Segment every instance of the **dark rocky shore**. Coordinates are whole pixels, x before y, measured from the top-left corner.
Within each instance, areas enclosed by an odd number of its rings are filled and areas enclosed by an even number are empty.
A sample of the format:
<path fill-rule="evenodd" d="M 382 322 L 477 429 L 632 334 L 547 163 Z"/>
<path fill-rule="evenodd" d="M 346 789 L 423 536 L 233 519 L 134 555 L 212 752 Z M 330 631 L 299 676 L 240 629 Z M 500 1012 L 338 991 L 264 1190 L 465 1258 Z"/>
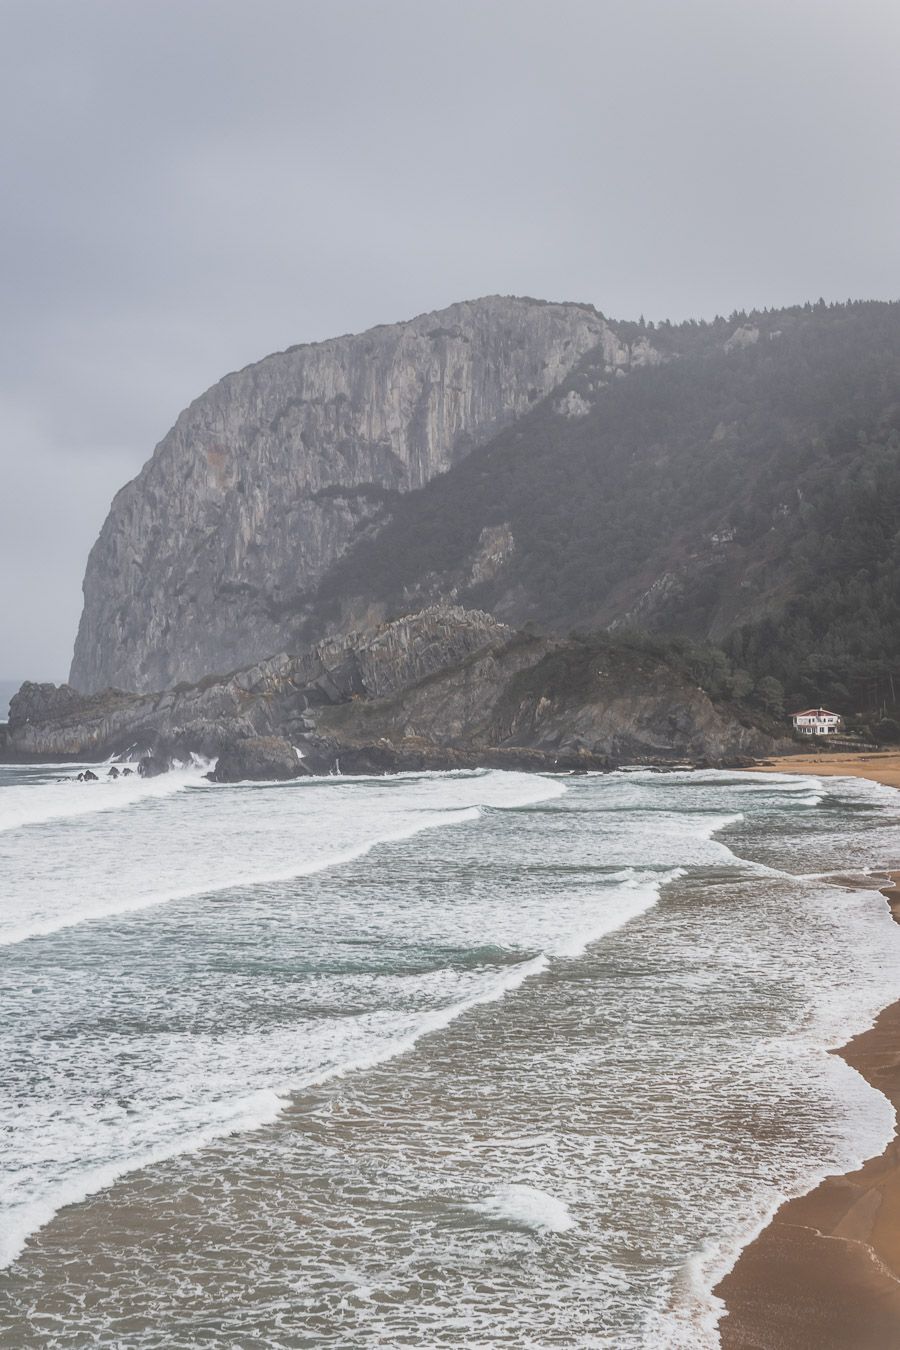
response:
<path fill-rule="evenodd" d="M 562 639 L 515 632 L 483 613 L 442 604 L 365 633 L 322 642 L 298 655 L 279 654 L 242 670 L 148 695 L 112 689 L 84 696 L 69 686 L 25 683 L 12 701 L 1 758 L 15 762 L 144 758 L 147 772 L 157 772 L 193 754 L 217 759 L 216 781 L 285 778 L 322 773 L 387 773 L 405 770 L 492 767 L 542 770 L 610 769 L 623 762 L 738 764 L 776 748 L 772 738 L 686 681 L 665 659 L 610 640 Z"/>

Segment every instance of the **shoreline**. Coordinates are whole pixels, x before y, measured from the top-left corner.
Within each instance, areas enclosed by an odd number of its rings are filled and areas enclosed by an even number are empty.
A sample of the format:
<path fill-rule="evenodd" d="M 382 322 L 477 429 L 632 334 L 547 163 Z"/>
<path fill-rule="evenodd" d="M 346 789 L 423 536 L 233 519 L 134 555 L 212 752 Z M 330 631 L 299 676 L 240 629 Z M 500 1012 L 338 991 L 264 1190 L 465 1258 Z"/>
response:
<path fill-rule="evenodd" d="M 835 776 L 858 777 L 900 789 L 900 749 L 887 751 L 852 752 L 803 752 L 757 761 L 746 771 L 811 776 Z"/>
<path fill-rule="evenodd" d="M 734 1266 L 712 1291 L 726 1306 L 717 1326 L 722 1350 L 900 1350 L 900 1134 L 896 1117 L 893 1137 L 882 1152 L 848 1173 L 829 1175 L 806 1194 L 784 1201 L 766 1227 L 742 1250 Z M 835 1051 L 900 1112 L 900 999 L 884 1008 L 870 1027 Z M 797 755 L 755 766 L 759 771 L 824 776 L 856 776 L 900 789 L 900 752 L 831 755 Z M 900 870 L 893 870 L 881 891 L 895 921 L 900 923 Z"/>

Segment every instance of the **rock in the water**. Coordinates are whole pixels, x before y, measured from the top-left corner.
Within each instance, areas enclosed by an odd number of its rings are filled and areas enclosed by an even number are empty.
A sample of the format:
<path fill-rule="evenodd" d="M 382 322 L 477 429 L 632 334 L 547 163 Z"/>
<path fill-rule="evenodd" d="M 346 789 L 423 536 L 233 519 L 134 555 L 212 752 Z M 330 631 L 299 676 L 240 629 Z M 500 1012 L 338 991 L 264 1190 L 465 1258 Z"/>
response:
<path fill-rule="evenodd" d="M 265 781 L 277 780 L 282 781 L 307 775 L 307 771 L 291 743 L 284 738 L 272 736 L 259 737 L 249 737 L 237 742 L 220 755 L 215 768 L 207 777 L 213 782 L 230 783 L 248 780 Z"/>
<path fill-rule="evenodd" d="M 144 778 L 152 778 L 168 772 L 170 768 L 168 760 L 156 755 L 144 755 L 138 763 L 137 773 Z"/>
<path fill-rule="evenodd" d="M 83 775 L 79 774 L 79 778 L 86 782 L 94 782 L 98 781 L 98 775 L 94 773 L 89 769 L 84 771 Z"/>

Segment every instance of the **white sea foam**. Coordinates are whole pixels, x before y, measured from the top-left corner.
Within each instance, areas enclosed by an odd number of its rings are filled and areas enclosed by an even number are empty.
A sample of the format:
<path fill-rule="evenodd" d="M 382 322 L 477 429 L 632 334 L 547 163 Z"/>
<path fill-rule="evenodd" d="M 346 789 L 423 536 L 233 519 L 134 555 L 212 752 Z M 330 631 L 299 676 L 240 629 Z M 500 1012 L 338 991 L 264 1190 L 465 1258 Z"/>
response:
<path fill-rule="evenodd" d="M 544 947 L 552 956 L 575 957 L 583 953 L 586 948 L 642 915 L 657 904 L 661 887 L 683 875 L 685 869 L 677 868 L 664 873 L 648 873 L 635 870 L 614 875 L 620 886 L 611 896 L 599 897 L 596 914 L 586 919 L 582 926 L 573 931 L 560 933 L 558 937 L 547 942 Z"/>
<path fill-rule="evenodd" d="M 265 1090 L 227 1104 L 217 1119 L 210 1120 L 191 1132 L 152 1149 L 82 1170 L 37 1198 L 5 1207 L 3 1229 L 0 1233 L 0 1269 L 7 1267 L 21 1254 L 29 1237 L 42 1228 L 64 1207 L 82 1202 L 90 1196 L 107 1188 L 125 1174 L 166 1161 L 180 1153 L 198 1150 L 227 1135 L 257 1129 L 275 1120 L 286 1104 L 275 1092 Z"/>
<path fill-rule="evenodd" d="M 10 893 L 82 912 L 88 882 L 142 904 L 181 886 L 199 898 L 154 913 L 7 949 L 2 955 L 15 1017 L 0 1025 L 5 1063 L 26 1068 L 16 1095 L 17 1159 L 30 1173 L 17 1192 L 16 1233 L 147 1161 L 191 1153 L 144 1190 L 147 1250 L 175 1224 L 189 1284 L 197 1245 L 222 1232 L 209 1311 L 247 1342 L 277 1325 L 286 1308 L 271 1279 L 285 1250 L 311 1310 L 347 1344 L 460 1344 L 562 1343 L 620 1349 L 715 1346 L 715 1283 L 785 1190 L 801 1189 L 879 1149 L 891 1128 L 889 1104 L 825 1048 L 843 1041 L 898 992 L 897 932 L 880 897 L 827 883 L 895 860 L 896 800 L 828 780 L 829 813 L 808 809 L 809 781 L 643 773 L 570 779 L 564 801 L 561 783 L 487 773 L 210 788 L 66 823 L 4 836 Z M 112 1191 L 106 1260 L 85 1285 L 66 1251 L 80 1217 L 14 1267 L 26 1307 L 39 1306 L 45 1281 L 68 1334 L 99 1341 L 133 1306 L 134 1287 L 117 1230 L 129 1224 L 130 1187 Z M 163 1332 L 188 1344 L 191 1332 L 149 1258 L 144 1307 L 163 1310 Z M 309 1090 L 282 1126 L 204 1150 L 204 1142 L 269 1121 L 292 1094 L 339 1077 L 340 1085 Z M 395 833 L 398 840 L 342 872 L 325 862 Z M 238 1192 L 256 1197 L 237 1239 L 233 1198 Z M 178 1193 L 187 1182 L 203 1213 L 178 1213 Z M 294 872 L 312 866 L 301 884 L 252 879 Z M 238 890 L 215 889 L 244 867 L 251 879 Z"/>
<path fill-rule="evenodd" d="M 541 1232 L 561 1233 L 575 1227 L 575 1221 L 563 1201 L 537 1188 L 522 1184 L 508 1184 L 502 1186 L 483 1199 L 470 1203 L 469 1208 L 492 1219 Z"/>
<path fill-rule="evenodd" d="M 744 1250 L 762 1233 L 784 1202 L 807 1193 L 831 1173 L 856 1171 L 867 1159 L 880 1155 L 895 1135 L 895 1113 L 887 1099 L 840 1059 L 828 1055 L 825 1072 L 834 1074 L 836 1099 L 842 1100 L 846 1114 L 843 1123 L 843 1151 L 838 1165 L 810 1166 L 791 1189 L 755 1199 L 750 1205 L 752 1217 L 723 1241 L 705 1243 L 682 1267 L 668 1301 L 649 1315 L 642 1350 L 715 1350 L 720 1344 L 718 1325 L 727 1310 L 724 1301 L 712 1292 L 732 1269 Z M 855 1019 L 850 1021 L 847 1036 L 863 1029 Z M 832 1046 L 821 1042 L 814 1047 L 821 1054 Z"/>
<path fill-rule="evenodd" d="M 83 768 L 97 769 L 98 765 L 65 765 L 63 781 L 0 785 L 0 832 L 129 808 L 145 802 L 167 798 L 188 788 L 203 786 L 203 772 L 200 766 L 178 770 L 146 780 L 133 771 L 131 776 L 111 780 L 102 775 L 97 782 L 78 782 L 76 773 Z"/>
<path fill-rule="evenodd" d="M 59 865 L 54 854 L 58 836 L 45 833 L 47 884 L 23 842 L 20 886 L 26 879 L 40 901 L 56 884 L 58 911 L 8 923 L 2 942 L 12 943 L 180 899 L 236 887 L 252 889 L 315 874 L 358 859 L 377 846 L 404 842 L 425 831 L 477 822 L 485 805 L 502 811 L 560 797 L 565 788 L 552 780 L 494 773 L 404 782 L 377 780 L 332 792 L 306 786 L 202 791 L 172 820 L 170 807 L 160 798 L 120 836 L 121 823 L 105 816 L 83 837 L 84 821 L 72 822 L 75 835 L 58 835 Z M 60 1206 L 71 1204 L 134 1169 L 202 1146 L 212 1137 L 254 1127 L 271 1116 L 287 1092 L 376 1065 L 413 1048 L 422 1035 L 441 1030 L 468 1009 L 495 1000 L 547 966 L 543 955 L 495 970 L 487 969 L 435 983 L 422 977 L 420 995 L 439 1004 L 423 1012 L 379 1012 L 309 1023 L 308 1045 L 286 1033 L 252 1045 L 237 1034 L 233 1048 L 226 1037 L 191 1036 L 191 1060 L 182 1068 L 173 1061 L 170 1084 L 162 1074 L 156 1093 L 174 1104 L 146 1115 L 133 1107 L 119 1121 L 115 1112 L 104 1112 L 103 1124 L 93 1122 L 91 1103 L 82 1111 L 71 1102 L 67 1119 L 39 1107 L 19 1115 L 22 1126 L 30 1119 L 37 1164 L 44 1146 L 62 1167 L 58 1179 L 28 1195 L 29 1181 L 15 1185 L 6 1254 L 20 1249 L 24 1234 L 45 1223 Z M 146 893 L 128 896 L 120 874 L 124 857 L 140 878 L 142 852 L 155 859 L 159 848 L 158 872 L 194 870 L 198 881 L 160 891 L 159 876 L 151 876 Z M 226 1092 L 237 1062 L 253 1064 L 252 1084 L 262 1084 L 250 1101 L 232 1101 Z M 65 1075 L 70 1070 L 66 1040 L 54 1046 L 57 1062 L 51 1073 Z M 86 901 L 80 886 L 91 875 L 101 899 Z M 111 878 L 121 890 L 110 897 L 104 884 Z M 84 873 L 79 875 L 79 841 L 83 845 Z M 84 1167 L 75 1162 L 81 1149 L 87 1149 Z M 247 854 L 246 866 L 235 868 L 235 858 Z M 228 832 L 228 848 L 222 849 L 222 829 Z M 68 875 L 61 875 L 63 858 L 69 863 Z M 303 1072 L 306 1057 L 316 1067 Z M 46 831 L 66 828 L 53 822 Z"/>
<path fill-rule="evenodd" d="M 318 1085 L 334 1077 L 373 1068 L 413 1049 L 422 1037 L 445 1029 L 462 1014 L 481 1005 L 494 1002 L 520 986 L 524 981 L 545 971 L 548 963 L 543 954 L 530 960 L 508 968 L 498 976 L 486 980 L 483 986 L 467 997 L 446 1007 L 436 1009 L 424 1015 L 404 1033 L 380 1045 L 376 1045 L 361 1054 L 290 1084 L 292 1090 Z"/>
<path fill-rule="evenodd" d="M 132 799 L 148 808 L 130 820 L 126 852 L 117 821 L 96 817 L 91 833 L 20 839 L 21 874 L 28 879 L 0 902 L 0 948 L 88 923 L 120 917 L 156 906 L 250 886 L 269 885 L 345 865 L 383 844 L 401 842 L 425 830 L 473 822 L 484 807 L 506 809 L 526 807 L 561 796 L 566 787 L 555 780 L 530 775 L 494 773 L 422 780 L 411 778 L 386 785 L 384 778 L 342 785 L 336 790 L 309 779 L 287 784 L 207 788 L 196 794 L 189 819 L 161 810 L 168 798 L 200 783 L 198 771 L 187 770 L 147 781 Z M 74 791 L 118 801 L 118 784 L 75 784 Z M 14 787 L 0 789 L 0 797 L 20 791 Z"/>
<path fill-rule="evenodd" d="M 313 875 L 319 871 L 344 865 L 366 855 L 376 846 L 408 840 L 424 830 L 465 823 L 478 818 L 479 807 L 460 808 L 452 813 L 439 813 L 403 828 L 362 841 L 353 847 L 324 855 L 314 860 L 300 861 L 269 869 L 251 865 L 230 870 L 216 883 L 199 876 L 195 884 L 128 897 L 105 898 L 97 902 L 88 902 L 52 916 L 35 918 L 0 929 L 0 947 L 13 945 L 87 923 L 110 919 L 198 896 L 224 892 L 250 886 L 262 886 Z"/>
<path fill-rule="evenodd" d="M 784 1202 L 809 1192 L 830 1174 L 854 1171 L 868 1159 L 879 1155 L 895 1136 L 896 1114 L 890 1101 L 833 1051 L 871 1027 L 889 998 L 896 997 L 900 989 L 877 983 L 870 988 L 858 983 L 829 985 L 815 972 L 816 1004 L 811 1018 L 779 1043 L 771 1040 L 766 1049 L 772 1060 L 772 1073 L 793 1076 L 801 1063 L 816 1064 L 819 1078 L 829 1085 L 833 1101 L 841 1103 L 841 1114 L 832 1124 L 839 1152 L 826 1163 L 812 1159 L 797 1173 L 792 1187 L 758 1194 L 750 1201 L 744 1224 L 722 1241 L 705 1243 L 682 1267 L 670 1299 L 649 1316 L 643 1350 L 714 1350 L 719 1344 L 718 1325 L 727 1308 L 713 1290 L 733 1268 L 744 1249 L 758 1237 Z M 852 910 L 857 909 L 859 925 L 858 940 L 864 940 L 866 928 L 882 930 L 887 944 L 897 941 L 896 925 L 886 906 L 869 903 L 873 899 L 869 890 L 856 890 L 847 897 L 851 912 L 840 919 L 842 928 L 853 919 Z M 797 877 L 784 873 L 793 882 L 818 883 L 823 906 L 827 906 L 829 892 L 820 885 L 834 873 Z"/>
<path fill-rule="evenodd" d="M 189 1107 L 190 1128 L 164 1137 L 162 1142 L 134 1153 L 125 1153 L 103 1164 L 79 1169 L 37 1196 L 5 1204 L 3 1232 L 0 1236 L 0 1270 L 19 1257 L 29 1237 L 46 1225 L 64 1207 L 81 1202 L 130 1173 L 204 1147 L 227 1135 L 251 1131 L 273 1122 L 289 1104 L 289 1094 L 350 1074 L 371 1069 L 412 1050 L 424 1036 L 443 1030 L 468 1010 L 498 1000 L 547 968 L 547 959 L 542 955 L 506 969 L 501 974 L 483 977 L 478 987 L 463 999 L 413 1019 L 397 1035 L 371 1036 L 371 1043 L 363 1052 L 337 1058 L 313 1073 L 284 1079 L 278 1086 L 261 1089 L 248 1097 Z M 160 1114 L 163 1124 L 168 1120 L 168 1109 Z M 197 1124 L 196 1117 L 207 1117 Z"/>

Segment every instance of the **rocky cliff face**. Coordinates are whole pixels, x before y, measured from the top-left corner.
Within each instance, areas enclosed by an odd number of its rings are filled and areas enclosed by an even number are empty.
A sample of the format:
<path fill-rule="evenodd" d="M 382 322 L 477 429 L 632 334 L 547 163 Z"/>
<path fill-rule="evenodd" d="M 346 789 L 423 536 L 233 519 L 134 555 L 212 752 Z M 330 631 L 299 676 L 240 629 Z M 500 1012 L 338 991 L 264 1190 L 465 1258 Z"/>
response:
<path fill-rule="evenodd" d="M 512 631 L 485 614 L 442 605 L 365 633 L 324 641 L 295 656 L 277 655 L 226 676 L 209 677 L 159 693 L 141 695 L 110 689 L 83 696 L 70 687 L 26 682 L 11 702 L 7 752 L 12 759 L 87 759 L 146 752 L 162 757 L 197 755 L 215 756 L 244 738 L 277 735 L 300 743 L 314 730 L 320 709 L 331 704 L 384 699 L 459 663 L 489 645 L 507 642 Z"/>
<path fill-rule="evenodd" d="M 484 613 L 440 605 L 368 632 L 322 642 L 295 656 L 279 655 L 225 677 L 211 677 L 158 694 L 129 694 L 115 689 L 84 696 L 67 687 L 26 684 L 12 701 L 6 754 L 11 758 L 82 759 L 149 754 L 155 767 L 194 754 L 220 757 L 220 777 L 285 777 L 293 772 L 372 771 L 485 764 L 549 768 L 582 766 L 600 768 L 622 759 L 725 759 L 771 751 L 774 743 L 753 726 L 744 725 L 732 710 L 716 707 L 698 687 L 664 659 L 607 638 L 592 644 L 516 633 Z"/>
<path fill-rule="evenodd" d="M 587 350 L 600 344 L 609 365 L 621 361 L 621 343 L 591 308 L 491 296 L 362 334 L 290 349 L 226 377 L 184 411 L 137 478 L 118 494 L 89 559 L 84 585 L 85 602 L 70 677 L 73 686 L 87 692 L 113 685 L 142 692 L 245 665 L 274 651 L 297 648 L 305 601 L 326 569 L 374 520 L 387 518 L 394 495 L 424 486 L 556 388 Z"/>
<path fill-rule="evenodd" d="M 628 762 L 664 763 L 673 759 L 718 765 L 777 751 L 777 742 L 757 726 L 740 721 L 734 710 L 714 703 L 710 696 L 664 659 L 609 638 L 585 642 L 516 633 L 423 681 L 397 689 L 394 695 L 377 701 L 332 703 L 320 710 L 316 734 L 341 746 L 345 766 L 351 748 L 383 744 L 398 752 L 434 747 L 468 751 L 476 762 L 497 763 L 480 757 L 487 751 L 528 751 L 535 756 L 535 767 L 590 765 L 609 767 Z"/>

